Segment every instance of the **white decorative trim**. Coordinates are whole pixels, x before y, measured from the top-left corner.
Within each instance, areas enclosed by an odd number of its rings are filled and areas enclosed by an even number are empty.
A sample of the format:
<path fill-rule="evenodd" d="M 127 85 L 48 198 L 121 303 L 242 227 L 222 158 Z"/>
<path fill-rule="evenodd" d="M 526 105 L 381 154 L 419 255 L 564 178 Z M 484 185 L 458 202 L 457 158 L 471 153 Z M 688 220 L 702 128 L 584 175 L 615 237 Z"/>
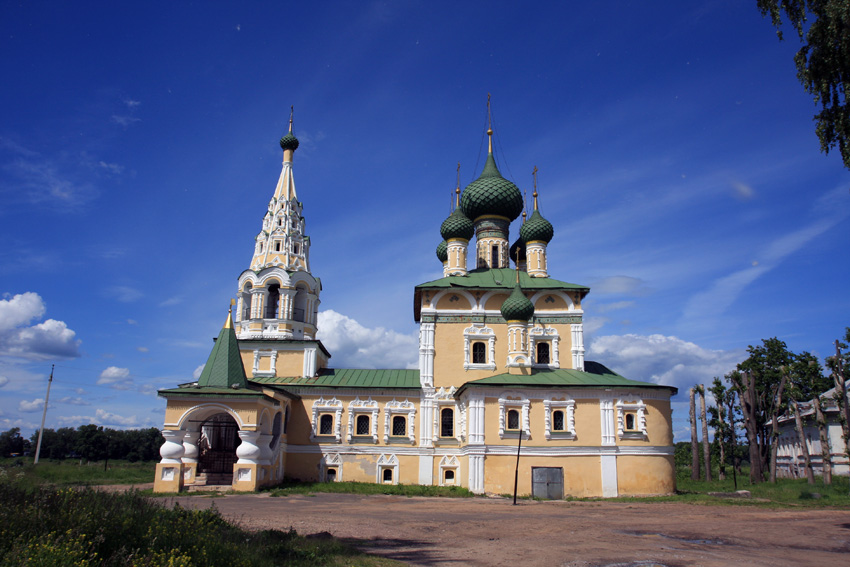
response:
<path fill-rule="evenodd" d="M 398 484 L 399 480 L 399 461 L 395 454 L 385 455 L 387 454 L 381 454 L 377 461 L 376 472 L 376 482 L 379 484 L 384 484 L 383 477 L 383 471 L 387 469 L 392 469 L 393 472 L 392 477 L 392 484 Z"/>
<path fill-rule="evenodd" d="M 435 346 L 434 342 L 435 332 L 435 323 L 421 323 L 419 334 L 419 357 L 420 385 L 423 387 L 433 387 L 434 366 Z"/>
<path fill-rule="evenodd" d="M 631 397 L 619 399 L 616 404 L 617 414 L 617 435 L 619 439 L 646 440 L 648 436 L 646 421 L 646 405 L 640 397 L 632 396 Z M 636 412 L 636 417 L 635 430 L 625 430 L 625 415 L 629 412 Z"/>
<path fill-rule="evenodd" d="M 416 409 L 414 404 L 406 399 L 400 402 L 394 399 L 385 405 L 384 411 L 385 415 L 384 426 L 384 443 L 389 443 L 391 438 L 399 438 L 391 435 L 392 427 L 392 419 L 394 415 L 406 415 L 406 420 L 407 438 L 411 444 L 415 444 L 415 419 Z"/>
<path fill-rule="evenodd" d="M 506 430 L 507 410 L 512 409 L 518 409 L 521 413 L 520 430 L 526 440 L 530 438 L 530 426 L 529 422 L 530 402 L 528 398 L 523 393 L 515 392 L 505 392 L 499 399 L 499 435 L 502 440 L 506 435 L 511 436 L 516 434 L 515 430 Z"/>
<path fill-rule="evenodd" d="M 584 371 L 584 360 L 585 350 L 583 340 L 583 325 L 580 323 L 571 325 L 573 369 Z"/>
<path fill-rule="evenodd" d="M 496 370 L 495 355 L 495 346 L 496 336 L 493 328 L 476 324 L 464 329 L 464 370 L 476 369 L 491 370 Z M 472 363 L 471 343 L 481 341 L 487 343 L 487 350 L 486 352 L 487 362 L 483 363 Z"/>
<path fill-rule="evenodd" d="M 447 389 L 441 386 L 434 394 L 433 431 L 432 443 L 437 444 L 448 439 L 454 439 L 459 443 L 463 443 L 465 439 L 464 434 L 466 425 L 461 423 L 461 413 L 454 397 L 456 389 L 453 385 Z M 441 418 L 442 410 L 448 408 L 453 410 L 453 437 L 442 437 Z"/>
<path fill-rule="evenodd" d="M 253 361 L 252 373 L 254 377 L 276 377 L 276 362 L 278 354 L 278 350 L 254 350 L 253 353 L 254 356 Z M 260 370 L 260 362 L 266 358 L 270 358 L 269 370 Z"/>
<path fill-rule="evenodd" d="M 365 437 L 356 435 L 355 431 L 356 415 L 370 414 L 370 433 L 369 435 L 372 439 L 373 443 L 378 443 L 378 424 L 377 424 L 379 408 L 377 402 L 370 397 L 363 401 L 358 397 L 349 403 L 348 410 L 348 430 L 346 440 L 350 443 L 354 437 Z"/>
<path fill-rule="evenodd" d="M 600 398 L 601 438 L 601 446 L 611 446 L 616 444 L 614 426 L 614 413 L 613 400 L 609 398 Z"/>
<path fill-rule="evenodd" d="M 315 441 L 329 436 L 319 434 L 319 418 L 321 414 L 334 412 L 334 430 L 333 437 L 337 443 L 341 443 L 341 420 L 343 408 L 342 402 L 334 397 L 328 401 L 323 397 L 313 402 L 312 410 L 312 427 L 311 440 Z"/>
<path fill-rule="evenodd" d="M 460 480 L 461 468 L 459 460 L 456 455 L 444 455 L 439 464 L 439 486 L 460 486 Z M 445 482 L 445 470 L 454 470 L 454 482 L 450 484 Z"/>
<path fill-rule="evenodd" d="M 342 476 L 343 470 L 341 455 L 338 453 L 333 453 L 329 454 L 323 454 L 319 464 L 320 470 L 320 480 L 323 482 L 328 482 L 327 475 L 328 468 L 335 468 L 337 472 L 334 480 L 338 482 L 343 480 Z"/>
<path fill-rule="evenodd" d="M 563 400 L 544 400 L 545 430 L 544 436 L 548 440 L 553 438 L 558 439 L 576 439 L 575 424 L 575 401 L 571 399 L 565 399 Z M 557 431 L 552 429 L 552 410 L 564 410 L 564 430 Z"/>
<path fill-rule="evenodd" d="M 536 368 L 545 368 L 556 369 L 560 368 L 559 350 L 560 337 L 556 328 L 545 328 L 538 325 L 528 331 L 528 350 L 529 354 L 532 359 L 532 366 Z M 538 363 L 537 358 L 537 343 L 542 342 L 550 342 L 551 347 L 550 352 L 550 363 Z"/>

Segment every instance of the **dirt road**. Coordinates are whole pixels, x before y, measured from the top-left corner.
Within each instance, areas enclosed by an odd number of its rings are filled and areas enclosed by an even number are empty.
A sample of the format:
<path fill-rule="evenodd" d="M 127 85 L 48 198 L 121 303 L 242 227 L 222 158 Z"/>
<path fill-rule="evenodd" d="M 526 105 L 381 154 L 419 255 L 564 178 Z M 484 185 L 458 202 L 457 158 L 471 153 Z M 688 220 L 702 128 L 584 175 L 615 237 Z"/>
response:
<path fill-rule="evenodd" d="M 590 566 L 605 565 L 722 566 L 745 564 L 758 566 L 803 565 L 850 565 L 850 510 L 774 510 L 732 506 L 710 506 L 669 503 L 655 503 L 523 501 L 515 508 L 508 499 L 449 499 L 337 494 L 275 498 L 264 495 L 231 495 L 219 498 L 179 497 L 172 499 L 187 508 L 203 508 L 215 505 L 224 515 L 251 529 L 295 529 L 302 535 L 325 532 L 349 541 L 365 551 L 419 566 L 450 564 L 480 566 L 535 565 Z"/>

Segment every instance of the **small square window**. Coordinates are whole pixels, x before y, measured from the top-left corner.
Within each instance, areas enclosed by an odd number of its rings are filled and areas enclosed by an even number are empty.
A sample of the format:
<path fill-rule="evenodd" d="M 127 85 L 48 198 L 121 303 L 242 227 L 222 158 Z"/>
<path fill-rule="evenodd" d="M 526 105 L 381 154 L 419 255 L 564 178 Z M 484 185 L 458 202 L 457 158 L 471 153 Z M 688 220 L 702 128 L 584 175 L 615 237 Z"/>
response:
<path fill-rule="evenodd" d="M 325 414 L 320 417 L 320 422 L 319 435 L 332 435 L 333 431 L 334 419 L 332 415 L 328 414 Z"/>
<path fill-rule="evenodd" d="M 507 412 L 507 419 L 506 430 L 519 430 L 520 426 L 520 415 L 518 410 L 514 409 L 509 409 Z"/>
<path fill-rule="evenodd" d="M 370 417 L 367 415 L 359 415 L 356 419 L 356 435 L 360 436 L 365 435 L 369 435 L 370 431 Z"/>
<path fill-rule="evenodd" d="M 454 469 L 446 469 L 444 472 L 444 484 L 451 485 L 455 484 L 455 473 Z"/>
<path fill-rule="evenodd" d="M 406 418 L 403 416 L 394 416 L 392 419 L 392 436 L 405 436 L 407 433 L 407 427 Z"/>
<path fill-rule="evenodd" d="M 564 410 L 556 410 L 552 412 L 552 431 L 564 431 L 565 429 Z"/>
<path fill-rule="evenodd" d="M 393 470 L 390 468 L 384 468 L 382 472 L 382 482 L 386 484 L 393 484 Z"/>

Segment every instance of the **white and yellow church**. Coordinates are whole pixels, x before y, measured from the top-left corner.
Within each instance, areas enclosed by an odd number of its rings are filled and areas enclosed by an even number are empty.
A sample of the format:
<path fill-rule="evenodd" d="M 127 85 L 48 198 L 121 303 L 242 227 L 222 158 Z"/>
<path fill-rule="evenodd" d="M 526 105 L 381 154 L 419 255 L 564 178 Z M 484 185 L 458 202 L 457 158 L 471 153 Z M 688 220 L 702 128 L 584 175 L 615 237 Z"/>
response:
<path fill-rule="evenodd" d="M 526 218 L 521 190 L 499 172 L 492 150 L 492 129 L 488 129 L 490 151 L 481 175 L 461 192 L 458 186 L 455 209 L 439 228 L 443 239 L 436 251 L 444 277 L 414 287 L 414 317 L 419 326 L 419 370 L 331 368 L 331 354 L 317 337 L 321 284 L 309 267 L 310 242 L 293 177 L 293 155 L 300 144 L 290 128 L 281 141 L 283 168 L 255 242 L 251 264 L 238 278 L 237 298 L 198 381 L 158 392 L 167 402 L 160 462 L 156 467 L 155 492 L 177 492 L 187 487 L 224 483 L 241 492 L 278 484 L 284 479 L 462 486 L 475 493 L 512 493 L 518 469 L 518 493 L 546 498 L 666 494 L 675 491 L 671 405 L 672 387 L 627 379 L 584 356 L 582 302 L 590 288 L 551 278 L 546 253 L 555 231 L 539 210 L 535 181 L 533 214 Z M 518 240 L 509 244 L 510 225 L 522 215 Z"/>

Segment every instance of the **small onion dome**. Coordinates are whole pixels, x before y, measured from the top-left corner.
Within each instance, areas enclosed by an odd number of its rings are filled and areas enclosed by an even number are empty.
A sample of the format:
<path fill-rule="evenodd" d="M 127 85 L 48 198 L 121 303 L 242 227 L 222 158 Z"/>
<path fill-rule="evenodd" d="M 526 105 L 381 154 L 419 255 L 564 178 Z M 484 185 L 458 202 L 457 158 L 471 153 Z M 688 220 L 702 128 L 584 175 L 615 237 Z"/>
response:
<path fill-rule="evenodd" d="M 534 210 L 530 218 L 520 227 L 520 236 L 524 243 L 535 241 L 542 241 L 548 244 L 554 236 L 554 229 L 551 223 L 540 215 L 539 210 Z"/>
<path fill-rule="evenodd" d="M 440 232 L 444 240 L 448 240 L 454 238 L 459 238 L 469 241 L 472 237 L 474 233 L 474 225 L 458 206 L 452 213 L 441 225 Z"/>
<path fill-rule="evenodd" d="M 510 258 L 515 262 L 519 261 L 520 262 L 527 260 L 525 241 L 524 243 L 521 237 L 519 237 L 510 248 Z"/>
<path fill-rule="evenodd" d="M 292 132 L 290 131 L 280 139 L 280 145 L 283 150 L 290 150 L 295 151 L 299 146 L 299 142 Z"/>
<path fill-rule="evenodd" d="M 534 307 L 530 300 L 524 295 L 518 282 L 512 292 L 502 305 L 500 310 L 502 315 L 506 321 L 528 321 L 534 315 Z"/>
<path fill-rule="evenodd" d="M 447 241 L 443 240 L 436 248 L 436 253 L 437 257 L 440 261 L 444 263 L 448 261 Z"/>
<path fill-rule="evenodd" d="M 506 217 L 511 221 L 517 218 L 523 209 L 523 200 L 521 192 L 515 184 L 503 178 L 497 167 L 492 153 L 490 153 L 480 177 L 468 185 L 462 194 L 461 207 L 466 216 L 474 221 L 484 215 L 495 215 Z"/>

